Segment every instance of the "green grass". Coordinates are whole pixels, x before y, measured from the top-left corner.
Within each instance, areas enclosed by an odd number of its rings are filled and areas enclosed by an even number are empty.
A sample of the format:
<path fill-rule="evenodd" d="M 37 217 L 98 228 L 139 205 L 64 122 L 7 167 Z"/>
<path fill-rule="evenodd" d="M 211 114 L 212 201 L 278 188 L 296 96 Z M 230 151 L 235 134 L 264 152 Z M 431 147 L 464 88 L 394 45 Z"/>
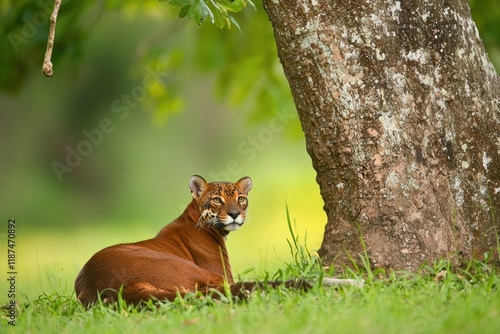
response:
<path fill-rule="evenodd" d="M 255 292 L 247 302 L 217 301 L 193 296 L 157 307 L 139 310 L 122 305 L 113 308 L 100 305 L 86 311 L 76 300 L 73 294 L 65 292 L 55 292 L 20 306 L 15 328 L 9 327 L 3 317 L 0 331 L 30 333 L 344 333 L 497 333 L 500 329 L 500 277 L 484 264 L 475 264 L 467 270 L 454 272 L 443 262 L 431 268 L 425 269 L 418 275 L 404 274 L 374 279 L 362 288 L 353 287 L 333 288 L 315 288 L 307 293 L 280 289 L 275 291 Z"/>
<path fill-rule="evenodd" d="M 345 271 L 341 276 L 345 278 L 363 278 L 366 282 L 364 287 L 323 288 L 318 284 L 312 290 L 305 292 L 282 289 L 254 292 L 248 301 L 236 302 L 229 298 L 216 301 L 195 295 L 154 306 L 138 309 L 120 303 L 113 307 L 98 305 L 86 311 L 77 301 L 73 292 L 54 287 L 54 291 L 19 306 L 15 328 L 8 325 L 6 316 L 2 316 L 0 332 L 39 333 L 247 333 L 461 333 L 500 333 L 500 274 L 485 261 L 472 261 L 466 268 L 453 268 L 447 260 L 423 266 L 419 273 L 371 271 L 368 267 Z M 293 257 L 293 263 L 283 265 L 281 269 L 260 279 L 285 279 L 293 277 L 320 277 L 336 274 L 336 268 L 330 268 L 327 273 L 322 269 L 319 260 L 300 244 L 289 221 L 290 230 L 292 237 L 289 244 Z"/>

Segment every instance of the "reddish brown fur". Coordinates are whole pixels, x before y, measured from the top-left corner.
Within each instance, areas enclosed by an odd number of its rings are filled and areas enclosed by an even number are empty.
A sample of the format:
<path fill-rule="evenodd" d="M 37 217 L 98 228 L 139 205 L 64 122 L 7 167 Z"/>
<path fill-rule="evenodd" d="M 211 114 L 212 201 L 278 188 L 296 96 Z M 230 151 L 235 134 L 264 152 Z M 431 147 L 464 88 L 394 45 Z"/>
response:
<path fill-rule="evenodd" d="M 207 184 L 203 178 L 195 176 L 190 181 L 193 199 L 181 216 L 165 227 L 152 239 L 129 244 L 120 244 L 106 248 L 95 254 L 84 266 L 76 279 L 75 288 L 78 299 L 86 306 L 90 306 L 97 301 L 99 292 L 103 301 L 108 302 L 116 301 L 118 291 L 122 290 L 122 297 L 127 303 L 138 304 L 153 297 L 162 300 L 174 300 L 178 293 L 198 290 L 207 293 L 212 287 L 221 291 L 224 281 L 230 284 L 234 283 L 225 242 L 225 236 L 237 227 L 225 229 L 218 225 L 200 222 L 201 212 L 209 206 L 215 206 L 211 199 L 215 195 L 225 200 L 218 213 L 227 216 L 227 212 L 238 213 L 244 220 L 246 213 L 246 195 L 251 188 L 251 180 L 245 177 L 236 183 L 213 183 Z M 244 284 L 233 284 L 231 290 L 249 288 Z"/>

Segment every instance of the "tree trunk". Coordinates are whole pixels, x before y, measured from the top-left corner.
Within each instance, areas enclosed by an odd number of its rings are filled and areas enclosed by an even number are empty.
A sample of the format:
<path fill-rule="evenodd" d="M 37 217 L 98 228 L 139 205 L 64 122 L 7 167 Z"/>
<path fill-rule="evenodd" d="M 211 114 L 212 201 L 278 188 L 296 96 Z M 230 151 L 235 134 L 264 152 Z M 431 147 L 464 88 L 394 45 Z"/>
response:
<path fill-rule="evenodd" d="M 373 267 L 415 270 L 423 263 L 443 258 L 462 260 L 483 257 L 484 252 L 494 251 L 498 257 L 498 215 L 493 214 L 500 206 L 500 118 L 499 111 L 500 81 L 484 50 L 466 0 L 351 1 L 303 0 L 264 0 L 264 6 L 274 27 L 278 53 L 291 88 L 306 140 L 307 150 L 312 159 L 328 219 L 320 254 L 326 263 L 346 265 L 366 249 Z"/>

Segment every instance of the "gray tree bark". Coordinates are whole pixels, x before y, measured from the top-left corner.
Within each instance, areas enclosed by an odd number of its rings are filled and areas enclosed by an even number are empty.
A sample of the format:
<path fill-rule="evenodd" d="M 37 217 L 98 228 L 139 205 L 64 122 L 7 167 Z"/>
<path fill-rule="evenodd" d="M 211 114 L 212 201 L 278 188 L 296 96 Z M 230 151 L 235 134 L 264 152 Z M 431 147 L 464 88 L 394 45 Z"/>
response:
<path fill-rule="evenodd" d="M 279 57 L 292 92 L 306 140 L 307 150 L 312 159 L 328 219 L 320 254 L 326 263 L 349 265 L 349 255 L 358 260 L 358 254 L 363 252 L 363 240 L 373 267 L 415 270 L 423 263 L 445 258 L 459 261 L 483 257 L 483 253 L 493 251 L 498 257 L 498 215 L 493 214 L 500 206 L 500 117 L 499 112 L 500 80 L 485 52 L 466 0 L 372 0 L 329 1 L 325 0 L 264 0 L 264 6 L 273 25 Z"/>

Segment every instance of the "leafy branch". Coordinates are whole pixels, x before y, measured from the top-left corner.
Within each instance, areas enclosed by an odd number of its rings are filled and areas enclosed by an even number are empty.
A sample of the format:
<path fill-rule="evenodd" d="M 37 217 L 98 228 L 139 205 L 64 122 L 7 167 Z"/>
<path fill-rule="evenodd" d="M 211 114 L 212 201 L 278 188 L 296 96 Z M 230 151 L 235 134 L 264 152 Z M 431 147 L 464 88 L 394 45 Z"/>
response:
<path fill-rule="evenodd" d="M 181 7 L 178 16 L 182 18 L 186 17 L 194 20 L 199 25 L 203 24 L 207 19 L 213 24 L 220 28 L 231 28 L 231 24 L 235 25 L 240 30 L 239 24 L 230 13 L 240 12 L 246 7 L 247 3 L 256 8 L 251 0 L 160 0 L 168 3 L 173 6 Z M 42 72 L 48 77 L 53 76 L 53 69 L 51 60 L 55 37 L 55 31 L 58 12 L 61 5 L 62 0 L 54 0 L 54 9 L 50 19 L 50 25 L 46 52 L 44 58 Z"/>
<path fill-rule="evenodd" d="M 179 13 L 179 17 L 182 18 L 186 17 L 195 20 L 198 25 L 203 24 L 208 19 L 211 23 L 220 28 L 225 28 L 223 27 L 231 28 L 231 23 L 235 25 L 239 29 L 240 29 L 238 24 L 234 17 L 229 14 L 231 12 L 239 12 L 243 10 L 248 3 L 255 8 L 255 6 L 251 0 L 169 0 L 170 5 L 181 7 Z"/>

